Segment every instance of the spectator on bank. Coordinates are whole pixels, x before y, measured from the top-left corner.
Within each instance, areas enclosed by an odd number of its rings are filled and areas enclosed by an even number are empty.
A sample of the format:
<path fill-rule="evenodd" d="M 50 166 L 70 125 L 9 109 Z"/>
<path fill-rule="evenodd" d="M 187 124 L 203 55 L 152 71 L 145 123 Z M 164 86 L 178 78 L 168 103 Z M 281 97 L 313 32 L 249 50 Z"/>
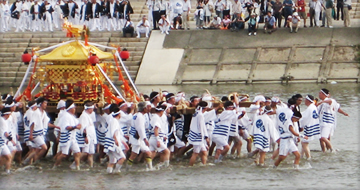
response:
<path fill-rule="evenodd" d="M 182 26 L 182 18 L 181 14 L 177 14 L 179 15 L 175 17 L 174 16 L 172 29 L 178 30 L 179 29 L 183 29 Z"/>
<path fill-rule="evenodd" d="M 352 0 L 344 0 L 343 13 L 344 11 L 344 25 L 345 27 L 349 27 L 351 26 L 350 23 L 350 15 L 349 11 L 352 10 L 351 1 Z"/>
<path fill-rule="evenodd" d="M 150 23 L 148 21 L 146 16 L 143 16 L 141 21 L 139 21 L 136 27 L 137 34 L 137 38 L 140 38 L 140 34 L 142 33 L 146 33 L 145 34 L 147 38 L 149 37 L 150 29 Z"/>
<path fill-rule="evenodd" d="M 166 33 L 164 34 L 169 34 L 168 32 L 170 27 L 170 23 L 169 22 L 165 16 L 166 15 L 161 15 L 161 17 L 158 23 L 161 33 L 163 34 Z"/>
<path fill-rule="evenodd" d="M 189 22 L 188 18 L 190 13 L 191 7 L 191 5 L 190 0 L 184 0 L 183 3 L 182 10 L 183 8 L 182 16 L 182 20 L 184 28 L 185 29 L 189 30 L 190 28 Z"/>
<path fill-rule="evenodd" d="M 230 29 L 231 21 L 229 17 L 230 17 L 229 14 L 228 16 L 224 16 L 224 18 L 221 23 L 221 28 L 224 29 Z"/>
<path fill-rule="evenodd" d="M 231 30 L 232 32 L 235 31 L 237 32 L 238 31 L 241 29 L 244 29 L 244 22 L 245 22 L 241 15 L 241 13 L 237 13 L 235 17 L 235 14 L 231 24 Z"/>
<path fill-rule="evenodd" d="M 343 13 L 343 8 L 344 0 L 338 0 L 335 2 L 337 2 L 336 6 L 337 12 L 336 16 L 336 20 L 339 20 L 340 17 L 342 21 L 344 17 L 342 16 L 344 16 Z M 340 15 L 341 12 L 341 17 Z"/>
<path fill-rule="evenodd" d="M 259 19 L 255 13 L 252 13 L 250 16 L 245 19 L 245 22 L 248 21 L 248 30 L 249 34 L 247 35 L 251 36 L 252 33 L 255 37 L 257 33 L 255 32 L 257 32 L 258 24 Z"/>
<path fill-rule="evenodd" d="M 221 18 L 223 18 L 223 11 L 225 7 L 225 5 L 223 1 L 221 0 L 217 0 L 215 3 L 215 5 L 216 15 Z"/>
<path fill-rule="evenodd" d="M 310 0 L 309 3 L 309 9 L 310 23 L 310 27 L 316 26 L 315 17 L 315 9 L 316 1 L 314 0 Z"/>
<path fill-rule="evenodd" d="M 196 21 L 196 29 L 202 29 L 203 27 L 204 11 L 202 6 L 198 6 L 194 14 Z"/>
<path fill-rule="evenodd" d="M 298 31 L 298 30 L 300 23 L 301 19 L 297 12 L 294 12 L 293 15 L 289 15 L 287 19 L 287 23 L 289 28 L 290 28 L 290 33 L 294 32 L 293 31 L 294 29 L 296 34 Z"/>
<path fill-rule="evenodd" d="M 277 27 L 276 26 L 276 20 L 274 16 L 272 15 L 271 11 L 268 11 L 266 16 L 264 18 L 265 24 L 264 29 L 264 33 L 268 33 L 270 34 L 275 31 L 276 31 Z M 287 25 L 286 21 L 285 23 L 285 27 Z"/>
<path fill-rule="evenodd" d="M 214 9 L 212 1 L 206 0 L 205 0 L 203 4 L 204 14 L 204 26 L 208 26 L 210 23 L 210 18 L 212 13 Z"/>
<path fill-rule="evenodd" d="M 243 3 L 242 5 L 241 1 L 237 0 L 234 0 L 234 4 L 232 6 L 233 17 L 232 19 L 234 20 L 235 16 L 236 18 L 239 13 L 241 14 L 243 11 Z"/>
<path fill-rule="evenodd" d="M 284 6 L 284 18 L 288 18 L 288 16 L 293 14 L 293 5 L 294 5 L 292 1 L 293 0 L 284 0 L 283 4 Z M 287 25 L 287 22 L 285 22 L 284 27 Z"/>
<path fill-rule="evenodd" d="M 279 0 L 274 1 L 276 2 L 272 1 L 271 4 L 273 10 L 274 16 L 277 21 L 278 25 L 277 24 L 278 28 L 281 28 L 282 17 L 283 3 L 279 2 L 281 1 Z"/>
<path fill-rule="evenodd" d="M 222 18 L 226 16 L 228 16 L 230 19 L 230 15 L 232 11 L 232 4 L 230 0 L 223 0 L 224 5 L 223 16 Z"/>
<path fill-rule="evenodd" d="M 216 15 L 215 14 L 210 24 L 210 28 L 215 29 L 219 29 L 221 25 L 221 19 Z"/>
<path fill-rule="evenodd" d="M 326 19 L 327 27 L 332 28 L 333 28 L 332 23 L 332 10 L 334 7 L 333 0 L 326 0 L 325 3 Z"/>
<path fill-rule="evenodd" d="M 126 33 L 130 33 L 132 38 L 134 34 L 134 24 L 130 19 L 130 17 L 128 17 L 125 23 L 123 30 L 123 37 L 125 37 Z"/>
<path fill-rule="evenodd" d="M 315 26 L 320 27 L 320 23 L 319 21 L 322 8 L 322 5 L 320 1 L 318 0 L 314 0 L 314 14 Z"/>
<path fill-rule="evenodd" d="M 296 4 L 298 15 L 299 13 L 300 18 L 302 18 L 304 23 L 304 28 L 308 27 L 306 25 L 306 21 L 307 17 L 305 9 L 306 5 L 306 4 L 305 0 L 297 0 Z"/>

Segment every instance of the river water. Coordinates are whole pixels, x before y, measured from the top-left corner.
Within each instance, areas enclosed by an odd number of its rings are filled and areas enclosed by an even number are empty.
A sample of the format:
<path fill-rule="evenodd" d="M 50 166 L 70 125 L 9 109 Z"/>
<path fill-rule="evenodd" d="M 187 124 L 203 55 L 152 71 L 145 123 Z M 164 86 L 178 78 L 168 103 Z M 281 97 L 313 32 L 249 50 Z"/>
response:
<path fill-rule="evenodd" d="M 293 84 L 289 85 L 271 84 L 241 85 L 234 84 L 228 85 L 212 85 L 148 86 L 139 86 L 139 91 L 149 94 L 153 90 L 167 90 L 171 92 L 185 91 L 188 99 L 191 95 L 201 95 L 206 88 L 215 96 L 227 95 L 232 92 L 246 93 L 253 97 L 258 94 L 270 96 L 279 96 L 284 101 L 297 92 L 303 95 L 310 94 L 317 96 L 320 88 L 328 88 L 335 99 L 340 103 L 343 110 L 350 114 L 349 118 L 338 113 L 338 122 L 335 134 L 332 138 L 332 143 L 337 153 L 322 153 L 318 141 L 311 141 L 310 146 L 312 157 L 310 162 L 303 159 L 300 162 L 300 170 L 291 169 L 294 156 L 290 156 L 276 169 L 271 168 L 272 163 L 269 152 L 266 158 L 266 167 L 258 167 L 253 165 L 253 159 L 243 157 L 239 159 L 226 158 L 222 163 L 215 165 L 211 164 L 204 166 L 187 167 L 188 158 L 179 162 L 171 161 L 171 168 L 148 172 L 143 171 L 145 166 L 141 164 L 134 165 L 131 171 L 127 173 L 124 168 L 120 175 L 107 175 L 105 166 L 95 165 L 95 168 L 89 170 L 87 166 L 83 165 L 81 171 L 72 171 L 67 167 L 71 163 L 65 160 L 60 168 L 52 170 L 53 160 L 45 161 L 34 167 L 27 169 L 16 167 L 11 175 L 0 175 L 1 188 L 11 188 L 16 189 L 23 188 L 32 189 L 36 188 L 87 189 L 208 189 L 359 189 L 359 183 L 359 129 L 360 85 L 352 83 L 348 84 Z M 241 153 L 246 154 L 245 141 Z M 213 158 L 209 157 L 208 163 L 213 163 Z M 301 105 L 301 110 L 305 110 L 305 105 Z M 4 88 L 0 90 L 4 92 Z"/>

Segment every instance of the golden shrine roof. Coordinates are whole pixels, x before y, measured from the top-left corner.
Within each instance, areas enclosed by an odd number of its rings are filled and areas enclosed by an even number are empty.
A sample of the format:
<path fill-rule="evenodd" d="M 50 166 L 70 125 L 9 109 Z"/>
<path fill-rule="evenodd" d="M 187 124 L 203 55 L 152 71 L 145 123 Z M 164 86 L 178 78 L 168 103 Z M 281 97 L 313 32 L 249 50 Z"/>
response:
<path fill-rule="evenodd" d="M 89 49 L 91 50 L 90 51 L 96 54 L 99 59 L 100 60 L 107 59 L 111 59 L 113 58 L 113 54 L 106 52 L 104 52 L 92 45 L 85 46 L 82 41 L 75 41 L 67 44 L 65 44 L 56 48 L 49 53 L 44 55 L 40 56 L 38 61 L 40 62 L 57 61 L 83 61 L 88 59 L 89 53 Z"/>

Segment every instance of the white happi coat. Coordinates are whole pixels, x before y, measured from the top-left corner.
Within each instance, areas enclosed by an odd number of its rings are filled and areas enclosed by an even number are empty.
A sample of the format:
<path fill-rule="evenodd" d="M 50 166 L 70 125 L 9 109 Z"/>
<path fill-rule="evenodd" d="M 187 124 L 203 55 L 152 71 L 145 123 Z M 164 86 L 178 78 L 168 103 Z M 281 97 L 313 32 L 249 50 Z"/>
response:
<path fill-rule="evenodd" d="M 309 141 L 320 138 L 320 132 L 319 117 L 317 108 L 314 103 L 310 104 L 304 112 L 302 112 L 302 117 L 300 120 L 300 127 L 303 128 L 304 128 L 304 135 L 308 137 L 307 141 Z"/>
<path fill-rule="evenodd" d="M 267 153 L 270 149 L 270 140 L 272 140 L 274 144 L 279 138 L 279 135 L 275 128 L 275 126 L 273 122 L 269 117 L 267 114 L 262 114 L 260 115 L 256 115 L 254 118 L 254 123 L 253 132 L 252 132 L 254 136 L 254 143 L 255 147 Z"/>

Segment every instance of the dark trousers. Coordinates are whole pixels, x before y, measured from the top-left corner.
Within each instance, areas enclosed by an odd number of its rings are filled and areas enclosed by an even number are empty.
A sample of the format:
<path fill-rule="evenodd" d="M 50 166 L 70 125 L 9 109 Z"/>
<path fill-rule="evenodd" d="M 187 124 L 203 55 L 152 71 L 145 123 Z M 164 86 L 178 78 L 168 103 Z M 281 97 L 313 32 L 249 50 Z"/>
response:
<path fill-rule="evenodd" d="M 278 25 L 279 29 L 281 27 L 282 17 L 282 16 L 281 12 L 278 12 L 274 14 L 275 19 L 276 18 Z"/>
<path fill-rule="evenodd" d="M 292 9 L 286 8 L 284 8 L 284 18 L 287 19 L 289 15 L 292 15 L 293 13 Z M 287 24 L 287 23 L 285 20 L 284 25 L 285 28 Z"/>
<path fill-rule="evenodd" d="M 253 25 L 249 24 L 248 26 L 248 30 L 249 34 L 251 32 L 256 32 L 257 31 L 256 26 L 257 25 Z"/>
<path fill-rule="evenodd" d="M 315 17 L 315 10 L 312 8 L 311 7 L 309 11 L 310 17 L 310 27 L 311 27 L 315 25 L 316 25 L 314 17 Z M 314 25 L 313 24 L 314 22 Z"/>
<path fill-rule="evenodd" d="M 242 22 L 233 22 L 231 25 L 231 27 L 235 30 L 245 29 L 244 28 L 244 23 Z"/>
<path fill-rule="evenodd" d="M 339 20 L 339 14 L 341 11 L 341 20 L 343 20 L 343 4 L 341 3 L 337 3 L 337 10 L 336 19 Z"/>
<path fill-rule="evenodd" d="M 160 11 L 152 11 L 153 21 L 153 29 L 159 28 L 157 26 L 157 24 L 160 19 Z"/>
<path fill-rule="evenodd" d="M 124 27 L 123 30 L 123 37 L 125 37 L 126 33 L 130 33 L 132 38 L 134 34 L 134 27 Z"/>
<path fill-rule="evenodd" d="M 223 18 L 225 16 L 230 16 L 230 10 L 223 10 Z M 223 19 L 222 17 L 221 19 Z M 230 18 L 231 17 L 229 17 L 229 18 Z"/>

